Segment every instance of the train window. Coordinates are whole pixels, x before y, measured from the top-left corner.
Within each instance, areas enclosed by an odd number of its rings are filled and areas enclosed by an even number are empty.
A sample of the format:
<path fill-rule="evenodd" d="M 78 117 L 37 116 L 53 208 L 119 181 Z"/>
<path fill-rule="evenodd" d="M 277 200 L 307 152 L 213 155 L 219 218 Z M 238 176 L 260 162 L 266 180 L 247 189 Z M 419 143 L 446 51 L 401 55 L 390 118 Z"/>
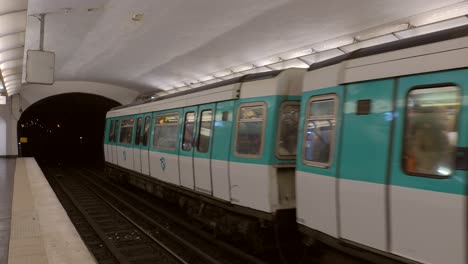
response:
<path fill-rule="evenodd" d="M 155 124 L 153 142 L 153 147 L 161 149 L 174 150 L 176 149 L 177 142 L 178 126 L 179 114 L 168 114 L 166 115 L 155 116 Z"/>
<path fill-rule="evenodd" d="M 414 89 L 409 92 L 407 96 L 403 155 L 402 156 L 402 166 L 405 172 L 409 174 L 424 176 L 447 177 L 453 173 L 455 169 L 456 147 L 458 137 L 457 122 L 461 104 L 460 88 L 454 86 L 446 86 L 448 87 L 425 88 Z"/>
<path fill-rule="evenodd" d="M 148 138 L 149 130 L 151 122 L 151 118 L 152 117 L 148 116 L 145 118 L 144 131 L 142 139 L 142 143 L 144 147 L 148 146 Z"/>
<path fill-rule="evenodd" d="M 140 116 L 137 120 L 137 125 L 135 141 L 135 145 L 139 145 L 140 144 L 141 132 L 142 123 L 142 119 Z"/>
<path fill-rule="evenodd" d="M 199 137 L 197 147 L 198 152 L 204 153 L 208 152 L 209 148 L 212 126 L 212 110 L 205 110 L 201 112 L 201 116 L 199 128 Z"/>
<path fill-rule="evenodd" d="M 111 120 L 109 127 L 109 132 L 108 139 L 109 143 L 113 142 L 114 134 L 114 120 Z"/>
<path fill-rule="evenodd" d="M 115 144 L 117 141 L 119 130 L 119 120 L 115 120 L 114 127 L 114 135 L 112 140 Z"/>
<path fill-rule="evenodd" d="M 122 144 L 130 144 L 132 143 L 132 139 L 134 123 L 134 118 L 129 118 L 127 119 L 123 119 L 121 122 L 120 141 L 118 141 Z"/>
<path fill-rule="evenodd" d="M 254 103 L 249 103 L 241 104 L 238 110 L 236 131 L 235 148 L 235 155 L 243 157 L 260 157 L 262 153 L 265 116 L 266 104 L 261 102 L 256 102 Z"/>
<path fill-rule="evenodd" d="M 297 138 L 298 130 L 299 110 L 300 102 L 291 101 L 283 102 L 280 108 L 280 112 L 278 128 L 278 138 L 276 146 L 276 153 L 279 158 L 295 158 L 296 154 Z"/>
<path fill-rule="evenodd" d="M 186 151 L 190 151 L 192 149 L 193 139 L 194 125 L 195 117 L 195 113 L 193 112 L 187 112 L 185 116 L 184 125 L 184 131 L 182 145 L 182 150 Z"/>
<path fill-rule="evenodd" d="M 336 127 L 337 97 L 334 95 L 326 95 L 313 97 L 309 100 L 306 113 L 306 117 L 304 130 L 303 156 L 303 160 L 306 164 L 319 167 L 329 167 L 332 162 L 332 157 L 335 141 Z"/>

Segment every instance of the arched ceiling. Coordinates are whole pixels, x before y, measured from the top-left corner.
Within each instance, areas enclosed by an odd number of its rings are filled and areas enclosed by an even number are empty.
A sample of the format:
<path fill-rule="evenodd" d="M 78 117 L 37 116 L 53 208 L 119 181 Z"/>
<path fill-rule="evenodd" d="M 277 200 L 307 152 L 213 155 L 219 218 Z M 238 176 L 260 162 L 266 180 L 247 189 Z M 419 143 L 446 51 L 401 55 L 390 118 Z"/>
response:
<path fill-rule="evenodd" d="M 363 46 L 396 40 L 411 35 L 414 31 L 407 33 L 408 27 L 419 26 L 452 17 L 463 16 L 454 23 L 465 23 L 466 1 L 458 0 L 357 0 L 350 1 L 338 0 L 196 0 L 141 0 L 135 1 L 119 0 L 29 0 L 26 36 L 26 49 L 38 49 L 40 23 L 33 15 L 46 13 L 44 50 L 56 52 L 55 79 L 61 81 L 88 81 L 112 84 L 127 87 L 140 93 L 164 90 L 171 93 L 174 87 L 182 88 L 188 85 L 192 87 L 221 79 L 241 71 L 248 72 L 254 63 L 257 71 L 293 66 L 306 67 L 317 60 L 343 53 Z M 12 60 L 10 69 L 18 69 L 20 48 L 7 54 L 0 53 L 0 61 L 4 55 Z M 393 28 L 388 33 L 401 31 L 401 35 L 391 34 L 381 38 L 372 38 L 383 34 L 371 35 L 382 25 Z M 301 47 L 307 57 L 289 62 L 287 57 L 298 57 L 287 51 L 301 51 Z M 12 26 L 10 30 L 21 30 L 21 26 Z M 11 82 L 17 82 L 17 77 L 10 77 Z M 11 0 L 9 4 L 25 1 Z M 372 41 L 364 42 L 369 37 Z"/>
<path fill-rule="evenodd" d="M 8 94 L 13 94 L 19 91 L 21 84 L 22 69 L 24 49 L 26 25 L 27 10 L 27 0 L 0 0 L 0 70 L 3 77 L 0 84 L 0 94 L 6 92 L 8 89 Z"/>

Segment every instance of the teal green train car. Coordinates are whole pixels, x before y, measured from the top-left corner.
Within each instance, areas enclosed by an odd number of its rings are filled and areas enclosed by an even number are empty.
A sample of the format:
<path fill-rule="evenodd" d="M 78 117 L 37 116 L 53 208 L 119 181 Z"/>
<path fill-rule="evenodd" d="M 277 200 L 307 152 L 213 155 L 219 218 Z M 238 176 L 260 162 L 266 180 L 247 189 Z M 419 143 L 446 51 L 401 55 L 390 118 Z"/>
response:
<path fill-rule="evenodd" d="M 377 263 L 442 263 L 461 264 L 468 263 L 467 159 L 468 145 L 468 26 L 365 49 L 311 66 L 304 78 L 299 133 L 296 181 L 297 220 L 300 231 L 312 239 L 317 239 Z"/>
<path fill-rule="evenodd" d="M 193 217 L 201 220 L 218 232 L 233 237 L 244 235 L 253 243 L 264 245 L 273 238 L 265 229 L 272 231 L 275 221 L 293 216 L 290 231 L 299 230 L 307 241 L 320 241 L 376 263 L 442 263 L 461 264 L 468 263 L 468 182 L 468 26 L 360 50 L 312 65 L 309 70 L 293 69 L 251 75 L 156 99 L 152 102 L 114 109 L 107 114 L 105 156 L 109 172 L 139 187 L 177 204 Z"/>
<path fill-rule="evenodd" d="M 239 234 L 252 236 L 252 240 L 258 241 L 257 232 L 266 233 L 259 226 L 270 228 L 277 214 L 291 216 L 294 224 L 295 194 L 294 174 L 300 99 L 304 69 L 291 69 L 287 70 L 254 74 L 180 93 L 158 98 L 151 102 L 113 109 L 107 115 L 105 146 L 105 159 L 109 171 L 124 175 L 125 180 L 179 205 L 195 218 L 200 219 L 227 236 L 235 237 Z"/>

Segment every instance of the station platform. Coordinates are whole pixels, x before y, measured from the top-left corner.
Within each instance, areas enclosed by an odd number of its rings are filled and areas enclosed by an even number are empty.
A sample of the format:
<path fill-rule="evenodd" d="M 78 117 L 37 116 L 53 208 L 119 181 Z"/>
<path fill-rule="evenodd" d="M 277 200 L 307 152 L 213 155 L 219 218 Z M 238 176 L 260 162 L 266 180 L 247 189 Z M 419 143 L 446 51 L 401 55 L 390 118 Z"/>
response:
<path fill-rule="evenodd" d="M 36 264 L 69 263 L 96 263 L 95 259 L 85 245 L 40 169 L 34 158 L 19 158 L 17 159 L 0 159 L 0 263 L 17 264 L 27 264 L 32 263 Z"/>

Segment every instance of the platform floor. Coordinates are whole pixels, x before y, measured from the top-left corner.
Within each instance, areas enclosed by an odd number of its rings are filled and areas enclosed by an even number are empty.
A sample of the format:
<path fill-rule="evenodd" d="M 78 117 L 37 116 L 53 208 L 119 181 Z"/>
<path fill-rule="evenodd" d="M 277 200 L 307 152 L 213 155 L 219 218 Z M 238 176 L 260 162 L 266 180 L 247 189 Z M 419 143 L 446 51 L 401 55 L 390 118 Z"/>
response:
<path fill-rule="evenodd" d="M 0 158 L 0 263 L 7 263 L 8 259 L 8 251 L 10 235 L 11 206 L 12 204 L 13 178 L 15 170 L 16 159 L 12 159 Z"/>
<path fill-rule="evenodd" d="M 8 262 L 3 262 L 0 258 L 0 263 L 19 264 L 33 264 L 96 263 L 94 258 L 87 249 L 47 181 L 34 158 L 18 158 L 14 165 L 10 160 L 2 161 L 8 169 L 5 178 L 11 182 L 11 166 L 15 166 L 12 201 L 11 206 L 11 228 L 8 251 Z M 2 208 L 8 206 L 8 201 L 0 196 Z M 0 247 L 2 253 L 5 249 L 3 243 Z M 4 191 L 11 194 L 11 183 L 10 188 Z"/>

